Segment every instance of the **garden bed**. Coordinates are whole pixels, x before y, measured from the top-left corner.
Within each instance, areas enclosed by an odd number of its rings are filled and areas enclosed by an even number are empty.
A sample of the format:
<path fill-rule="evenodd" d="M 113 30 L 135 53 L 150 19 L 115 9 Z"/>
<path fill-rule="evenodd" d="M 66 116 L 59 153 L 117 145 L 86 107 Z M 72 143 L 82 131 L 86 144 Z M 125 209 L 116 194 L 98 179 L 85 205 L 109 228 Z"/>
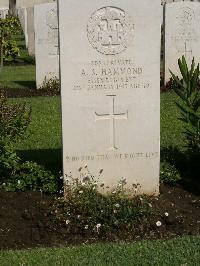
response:
<path fill-rule="evenodd" d="M 79 232 L 72 234 L 67 233 L 67 224 L 59 222 L 55 219 L 55 210 L 52 206 L 56 203 L 56 199 L 40 193 L 32 192 L 21 192 L 15 193 L 9 192 L 0 192 L 0 249 L 13 249 L 37 247 L 44 247 L 86 243 L 91 243 L 99 241 L 127 241 L 127 242 L 136 240 L 147 239 L 171 238 L 176 236 L 191 235 L 199 235 L 200 231 L 200 196 L 187 191 L 183 187 L 179 186 L 173 187 L 161 185 L 161 193 L 158 198 L 151 200 L 152 209 L 153 211 L 149 219 L 145 221 L 136 223 L 135 230 L 127 231 L 122 228 L 114 233 L 108 232 L 106 236 L 102 237 L 96 233 Z M 160 226 L 156 225 L 158 221 L 162 222 Z"/>

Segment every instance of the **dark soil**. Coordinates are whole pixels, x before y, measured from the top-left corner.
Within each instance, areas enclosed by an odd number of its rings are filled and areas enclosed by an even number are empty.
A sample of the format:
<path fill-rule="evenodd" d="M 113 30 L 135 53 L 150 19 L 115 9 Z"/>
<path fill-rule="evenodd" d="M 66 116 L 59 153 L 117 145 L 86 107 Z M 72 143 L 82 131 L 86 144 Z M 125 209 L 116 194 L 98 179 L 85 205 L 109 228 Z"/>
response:
<path fill-rule="evenodd" d="M 152 239 L 167 238 L 185 235 L 200 235 L 200 196 L 191 193 L 185 190 L 181 186 L 173 187 L 166 186 L 161 186 L 161 193 L 159 197 L 151 201 L 152 207 L 156 210 L 147 223 L 139 223 L 136 227 L 135 233 L 131 234 L 122 230 L 111 234 L 108 233 L 106 237 L 99 239 L 98 236 L 89 236 L 82 234 L 71 235 L 67 232 L 65 223 L 61 224 L 55 222 L 55 212 L 52 208 L 55 202 L 55 198 L 43 195 L 39 193 L 31 192 L 19 192 L 15 193 L 7 192 L 0 192 L 0 249 L 15 249 L 37 247 L 46 247 L 85 243 L 89 243 L 99 241 L 115 241 L 124 240 L 129 241 L 141 239 Z M 157 221 L 161 221 L 162 224 L 159 228 L 156 224 Z M 169 216 L 164 215 L 167 212 Z"/>

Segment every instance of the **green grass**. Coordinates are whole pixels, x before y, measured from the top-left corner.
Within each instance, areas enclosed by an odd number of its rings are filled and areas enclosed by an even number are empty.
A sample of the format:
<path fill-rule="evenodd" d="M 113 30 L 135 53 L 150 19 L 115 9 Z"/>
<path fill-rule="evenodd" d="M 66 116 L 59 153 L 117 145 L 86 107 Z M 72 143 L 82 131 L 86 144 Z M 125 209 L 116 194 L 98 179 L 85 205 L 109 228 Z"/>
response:
<path fill-rule="evenodd" d="M 36 87 L 35 82 L 35 66 L 33 65 L 27 65 L 25 66 L 4 66 L 1 72 L 0 73 L 0 87 L 17 88 L 34 88 Z"/>
<path fill-rule="evenodd" d="M 196 237 L 185 237 L 180 239 L 156 241 L 145 241 L 129 244 L 108 244 L 86 245 L 75 247 L 52 249 L 39 249 L 24 251 L 12 251 L 0 252 L 0 265 L 3 266 L 17 265 L 36 266 L 40 265 L 44 266 L 59 265 L 74 265 L 72 266 L 81 265 L 97 265 L 101 266 L 106 265 L 118 265 L 122 266 L 129 265 L 142 265 L 140 266 L 148 265 L 159 266 L 166 265 L 173 266 L 177 265 L 181 266 L 186 265 L 199 265 L 200 259 L 200 238 Z"/>
<path fill-rule="evenodd" d="M 16 62 L 7 62 L 4 66 L 2 70 L 1 72 L 0 70 L 0 88 L 6 87 L 9 88 L 35 88 L 36 86 L 36 74 L 35 65 L 32 64 L 34 60 L 31 56 L 29 56 L 28 52 L 25 46 L 25 42 L 24 35 L 21 33 L 14 36 L 13 35 L 13 39 L 17 44 L 20 49 L 20 55 L 16 58 Z M 21 65 L 15 65 L 13 64 L 18 64 L 20 63 Z"/>
<path fill-rule="evenodd" d="M 32 114 L 31 123 L 23 139 L 17 143 L 16 147 L 20 154 L 25 160 L 29 160 L 37 162 L 43 165 L 48 169 L 54 172 L 58 172 L 62 169 L 61 160 L 62 155 L 61 148 L 61 118 L 60 97 L 38 97 L 36 98 L 10 99 L 10 102 L 19 103 L 25 103 L 31 106 L 32 110 Z"/>

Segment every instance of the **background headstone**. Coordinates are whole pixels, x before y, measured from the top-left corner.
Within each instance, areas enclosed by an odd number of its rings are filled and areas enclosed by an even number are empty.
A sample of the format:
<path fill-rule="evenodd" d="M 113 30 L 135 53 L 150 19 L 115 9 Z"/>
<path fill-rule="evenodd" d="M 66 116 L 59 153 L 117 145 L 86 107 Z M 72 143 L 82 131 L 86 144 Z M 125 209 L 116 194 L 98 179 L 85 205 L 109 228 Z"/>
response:
<path fill-rule="evenodd" d="M 7 8 L 0 8 L 0 18 L 5 19 L 8 14 L 9 9 Z"/>
<path fill-rule="evenodd" d="M 28 51 L 30 55 L 35 55 L 35 40 L 34 23 L 34 9 L 33 7 L 29 7 L 25 10 L 27 10 L 27 27 L 28 43 Z"/>
<path fill-rule="evenodd" d="M 48 4 L 35 5 L 34 10 L 35 32 L 35 47 L 36 69 L 36 75 L 37 87 L 39 88 L 42 84 L 45 79 L 49 79 L 55 77 L 59 78 L 59 60 L 58 37 L 58 26 L 57 9 L 57 5 L 53 3 Z"/>
<path fill-rule="evenodd" d="M 60 53 L 62 100 L 63 152 L 64 175 L 66 179 L 70 177 L 78 178 L 88 174 L 93 175 L 111 189 L 116 187 L 121 178 L 126 178 L 127 187 L 131 188 L 133 183 L 138 183 L 142 186 L 138 193 L 157 194 L 159 190 L 159 152 L 160 126 L 160 31 L 161 17 L 160 0 L 143 0 L 139 1 L 127 0 L 91 0 L 83 1 L 75 0 L 71 1 L 59 0 L 59 7 Z"/>
<path fill-rule="evenodd" d="M 46 3 L 54 3 L 52 2 L 56 3 L 58 1 L 56 0 L 16 0 L 17 4 L 17 7 L 33 7 L 34 5 Z"/>
<path fill-rule="evenodd" d="M 28 39 L 27 24 L 27 12 L 26 8 L 22 7 L 23 8 L 18 8 L 17 11 L 18 17 L 20 21 L 22 28 L 23 32 L 24 32 L 26 47 L 28 47 Z"/>
<path fill-rule="evenodd" d="M 194 2 L 177 2 L 177 3 L 166 4 L 165 19 L 165 82 L 169 81 L 171 75 L 169 69 L 175 74 L 179 75 L 180 73 L 178 65 L 178 59 L 184 55 L 188 63 L 191 64 L 192 59 L 194 56 L 196 64 L 200 62 L 200 3 Z"/>

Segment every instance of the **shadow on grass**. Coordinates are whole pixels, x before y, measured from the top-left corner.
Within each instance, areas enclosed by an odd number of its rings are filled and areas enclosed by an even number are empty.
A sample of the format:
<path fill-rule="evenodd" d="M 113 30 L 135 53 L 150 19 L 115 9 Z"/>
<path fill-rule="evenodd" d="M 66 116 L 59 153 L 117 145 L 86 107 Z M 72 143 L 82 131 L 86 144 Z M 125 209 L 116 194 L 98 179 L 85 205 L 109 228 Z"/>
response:
<path fill-rule="evenodd" d="M 39 150 L 29 150 L 17 151 L 17 153 L 23 161 L 32 161 L 37 163 L 45 167 L 45 169 L 51 171 L 53 174 L 58 175 L 59 172 L 62 171 L 62 150 L 60 149 L 43 149 Z"/>
<path fill-rule="evenodd" d="M 19 80 L 21 81 L 13 81 L 14 83 L 19 85 L 23 87 L 30 88 L 31 89 L 36 88 L 36 81 L 34 80 L 27 81 L 23 81 Z"/>
<path fill-rule="evenodd" d="M 166 161 L 175 166 L 176 168 L 179 172 L 182 178 L 182 179 L 181 183 L 186 190 L 195 194 L 200 195 L 200 160 L 199 155 L 193 156 L 195 155 L 193 155 L 187 151 L 183 152 L 181 151 L 176 147 L 163 147 L 165 148 L 161 148 L 161 161 Z"/>

